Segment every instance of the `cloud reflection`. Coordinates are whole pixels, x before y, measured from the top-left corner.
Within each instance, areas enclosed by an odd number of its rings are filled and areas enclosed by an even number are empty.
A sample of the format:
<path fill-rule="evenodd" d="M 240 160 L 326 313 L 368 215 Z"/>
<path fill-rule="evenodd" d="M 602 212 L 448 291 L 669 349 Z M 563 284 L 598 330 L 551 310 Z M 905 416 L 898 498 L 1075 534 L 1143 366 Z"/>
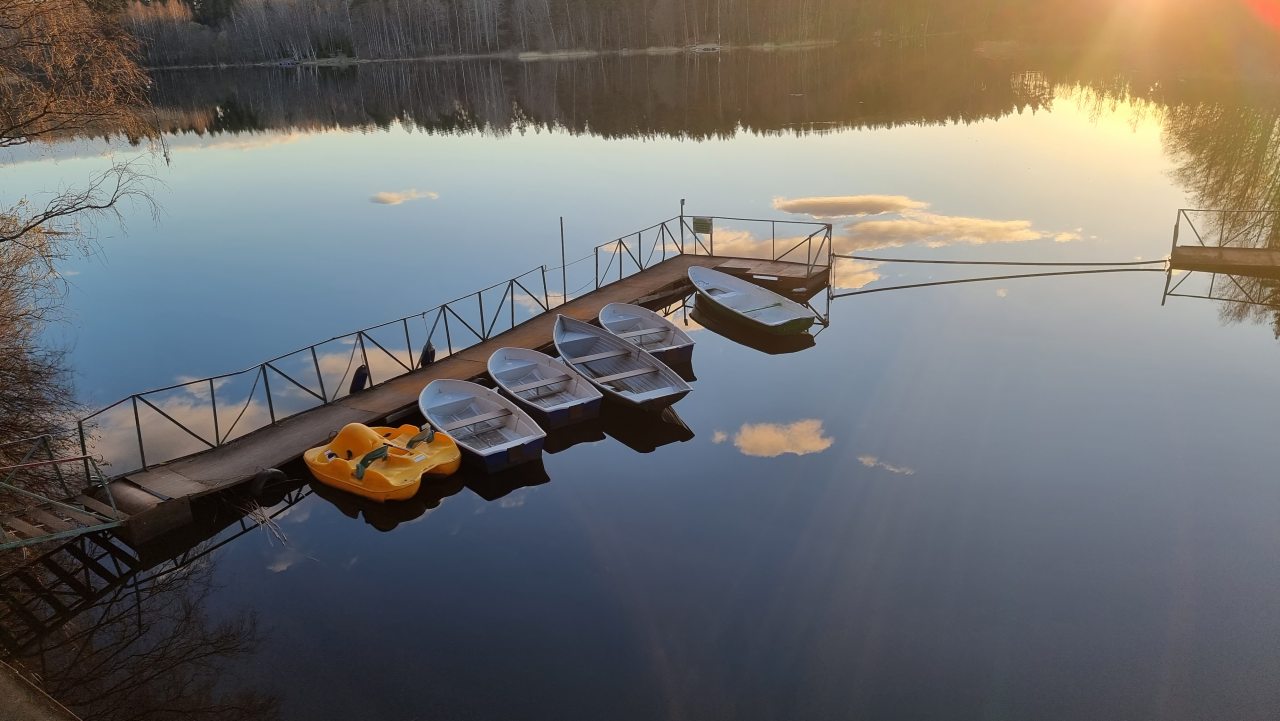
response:
<path fill-rule="evenodd" d="M 401 191 L 384 191 L 376 193 L 370 198 L 370 202 L 377 204 L 388 205 L 398 205 L 409 201 L 423 199 L 437 200 L 440 197 L 438 193 L 431 191 L 420 191 L 416 189 L 410 189 Z"/>
<path fill-rule="evenodd" d="M 882 461 L 874 455 L 865 454 L 858 456 L 858 461 L 865 467 L 884 470 L 890 473 L 898 475 L 914 475 L 916 471 L 909 467 L 890 464 Z"/>
<path fill-rule="evenodd" d="M 846 251 L 869 250 L 918 245 L 935 248 L 961 244 L 980 245 L 1000 243 L 1020 243 L 1057 237 L 1066 234 L 1050 234 L 1034 229 L 1030 220 L 997 220 L 967 217 L 938 215 L 931 213 L 909 213 L 895 219 L 850 222 L 843 227 L 844 233 L 835 246 Z"/>
<path fill-rule="evenodd" d="M 788 213 L 808 215 L 817 219 L 828 219 L 922 210 L 928 207 L 927 203 L 899 195 L 858 195 L 854 196 L 833 196 L 794 198 L 773 198 L 773 208 Z"/>
<path fill-rule="evenodd" d="M 818 419 L 806 419 L 787 424 L 764 423 L 754 424 L 743 424 L 733 438 L 733 443 L 745 456 L 770 458 L 786 454 L 801 456 L 823 452 L 833 444 L 833 439 L 824 435 L 823 422 Z"/>

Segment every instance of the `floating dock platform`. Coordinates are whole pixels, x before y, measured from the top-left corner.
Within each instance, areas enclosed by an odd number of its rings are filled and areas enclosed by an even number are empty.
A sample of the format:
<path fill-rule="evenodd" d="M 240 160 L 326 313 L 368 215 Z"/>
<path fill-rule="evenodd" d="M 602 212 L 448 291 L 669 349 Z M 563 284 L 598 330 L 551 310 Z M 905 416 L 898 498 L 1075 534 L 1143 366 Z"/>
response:
<path fill-rule="evenodd" d="M 686 273 L 693 266 L 713 268 L 742 277 L 797 299 L 808 300 L 828 285 L 829 269 L 826 265 L 703 255 L 677 255 L 556 307 L 495 336 L 371 388 L 285 418 L 209 450 L 116 477 L 110 481 L 111 494 L 124 517 L 122 533 L 131 543 L 143 543 L 191 521 L 191 500 L 238 486 L 264 470 L 282 467 L 350 422 L 372 425 L 395 421 L 414 412 L 421 389 L 435 379 L 473 380 L 485 374 L 488 357 L 499 347 L 509 346 L 540 350 L 551 347 L 555 315 L 561 314 L 592 323 L 606 303 L 618 302 L 655 305 L 671 302 L 693 292 Z"/>

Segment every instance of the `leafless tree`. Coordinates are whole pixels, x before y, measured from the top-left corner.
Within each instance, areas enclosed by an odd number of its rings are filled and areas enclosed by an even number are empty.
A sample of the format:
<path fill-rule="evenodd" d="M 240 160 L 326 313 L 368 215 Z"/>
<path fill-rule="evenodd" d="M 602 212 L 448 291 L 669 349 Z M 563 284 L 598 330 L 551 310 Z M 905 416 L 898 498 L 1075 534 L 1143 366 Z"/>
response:
<path fill-rule="evenodd" d="M 147 77 L 134 60 L 134 44 L 113 16 L 88 0 L 0 0 L 0 149 L 46 143 L 73 136 L 122 134 L 135 141 L 152 137 L 146 110 Z M 59 261 L 87 248 L 95 219 L 114 213 L 119 202 L 132 198 L 147 201 L 145 186 L 147 176 L 130 163 L 118 163 L 83 186 L 54 192 L 49 200 L 37 203 L 24 196 L 0 208 L 0 340 L 0 436 L 10 440 L 43 434 L 64 428 L 75 402 L 60 351 L 42 346 L 40 334 L 59 306 L 64 286 L 56 268 Z M 0 450 L 0 463 L 23 450 L 18 447 Z"/>

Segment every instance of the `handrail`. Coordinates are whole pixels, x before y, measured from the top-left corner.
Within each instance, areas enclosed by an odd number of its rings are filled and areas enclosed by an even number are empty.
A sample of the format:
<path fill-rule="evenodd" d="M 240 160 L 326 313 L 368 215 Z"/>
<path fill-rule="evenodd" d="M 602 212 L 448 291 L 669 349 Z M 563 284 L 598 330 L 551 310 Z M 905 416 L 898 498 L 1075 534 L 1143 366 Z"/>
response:
<path fill-rule="evenodd" d="M 385 377 L 369 378 L 368 387 L 375 387 L 413 371 L 418 366 L 409 320 L 420 318 L 431 324 L 424 343 L 434 345 L 439 327 L 444 325 L 443 345 L 448 355 L 511 328 L 523 321 L 517 319 L 517 289 L 530 297 L 542 311 L 549 311 L 553 305 L 546 283 L 546 266 L 540 265 L 515 276 L 422 311 L 325 339 L 276 356 L 243 369 L 176 383 L 131 394 L 78 419 L 76 424 L 82 456 L 89 456 L 89 434 L 85 425 L 94 419 L 125 404 L 130 404 L 138 457 L 142 470 L 148 469 L 157 459 L 147 459 L 147 446 L 140 409 L 145 408 L 189 438 L 208 448 L 217 448 L 261 426 L 236 434 L 236 430 L 262 385 L 269 425 L 315 407 L 331 404 L 342 397 L 350 364 L 335 388 L 327 388 L 317 351 L 327 344 L 344 341 L 352 344 L 352 354 L 360 352 L 361 364 L 372 374 L 369 356 L 380 352 L 394 364 Z M 183 389 L 207 401 L 206 418 L 212 420 L 213 437 L 197 431 L 152 399 L 155 395 Z M 223 430 L 219 411 L 218 382 L 237 377 L 247 378 L 247 374 L 253 374 L 252 384 L 242 401 L 233 402 L 241 408 L 228 428 Z M 275 407 L 280 392 L 271 388 L 272 373 L 282 378 L 312 402 L 310 406 L 288 410 Z M 403 327 L 406 358 L 372 334 L 396 326 Z M 496 307 L 487 308 L 485 294 L 499 288 L 504 289 Z M 310 354 L 310 360 L 301 365 L 303 373 L 280 367 L 283 361 L 303 360 Z M 450 317 L 476 339 L 464 342 L 457 337 Z M 538 294 L 530 290 L 539 283 L 528 278 L 537 274 L 543 285 Z"/>

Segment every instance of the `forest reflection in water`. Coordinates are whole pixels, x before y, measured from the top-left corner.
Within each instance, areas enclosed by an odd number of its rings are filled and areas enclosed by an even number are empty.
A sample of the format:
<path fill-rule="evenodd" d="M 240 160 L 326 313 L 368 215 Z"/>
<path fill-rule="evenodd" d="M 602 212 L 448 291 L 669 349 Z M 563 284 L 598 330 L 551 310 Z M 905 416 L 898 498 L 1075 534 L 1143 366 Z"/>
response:
<path fill-rule="evenodd" d="M 460 61 L 371 63 L 339 68 L 322 67 L 157 71 L 152 95 L 159 121 L 169 134 L 218 137 L 270 133 L 250 142 L 277 143 L 281 134 L 383 128 L 398 124 L 431 133 L 505 133 L 555 129 L 610 138 L 674 137 L 700 139 L 747 133 L 801 133 L 917 125 L 965 124 L 1029 112 L 1051 111 L 1056 102 L 1075 102 L 1097 113 L 1128 106 L 1135 119 L 1157 119 L 1164 129 L 1164 144 L 1176 167 L 1174 177 L 1205 208 L 1280 208 L 1280 88 L 1272 79 L 1233 76 L 1230 68 L 1188 69 L 1154 62 L 1142 71 L 1081 63 L 1078 58 L 1027 49 L 992 54 L 966 40 L 926 47 L 877 47 L 858 45 L 785 52 L 734 52 L 715 56 L 603 57 L 557 62 Z"/>
<path fill-rule="evenodd" d="M 234 134 L 269 130 L 294 132 L 383 127 L 398 123 L 429 132 L 513 132 L 555 128 L 607 137 L 726 137 L 742 131 L 757 133 L 798 132 L 920 124 L 967 123 L 1049 108 L 1064 89 L 1083 88 L 1101 104 L 1135 100 L 1185 129 L 1218 122 L 1217 115 L 1245 108 L 1237 122 L 1260 128 L 1266 121 L 1246 109 L 1261 103 L 1274 107 L 1280 91 L 1268 78 L 1235 77 L 1229 68 L 1199 68 L 1189 77 L 1181 67 L 1156 63 L 1138 72 L 1127 66 L 1082 64 L 1077 57 L 1040 52 L 1014 43 L 1013 50 L 989 52 L 969 38 L 935 45 L 876 47 L 862 44 L 791 51 L 738 51 L 709 57 L 692 55 L 626 57 L 610 56 L 551 62 L 473 61 L 368 63 L 349 66 L 155 71 L 152 97 L 164 129 L 174 133 Z M 1194 147 L 1208 140 L 1181 132 Z"/>

